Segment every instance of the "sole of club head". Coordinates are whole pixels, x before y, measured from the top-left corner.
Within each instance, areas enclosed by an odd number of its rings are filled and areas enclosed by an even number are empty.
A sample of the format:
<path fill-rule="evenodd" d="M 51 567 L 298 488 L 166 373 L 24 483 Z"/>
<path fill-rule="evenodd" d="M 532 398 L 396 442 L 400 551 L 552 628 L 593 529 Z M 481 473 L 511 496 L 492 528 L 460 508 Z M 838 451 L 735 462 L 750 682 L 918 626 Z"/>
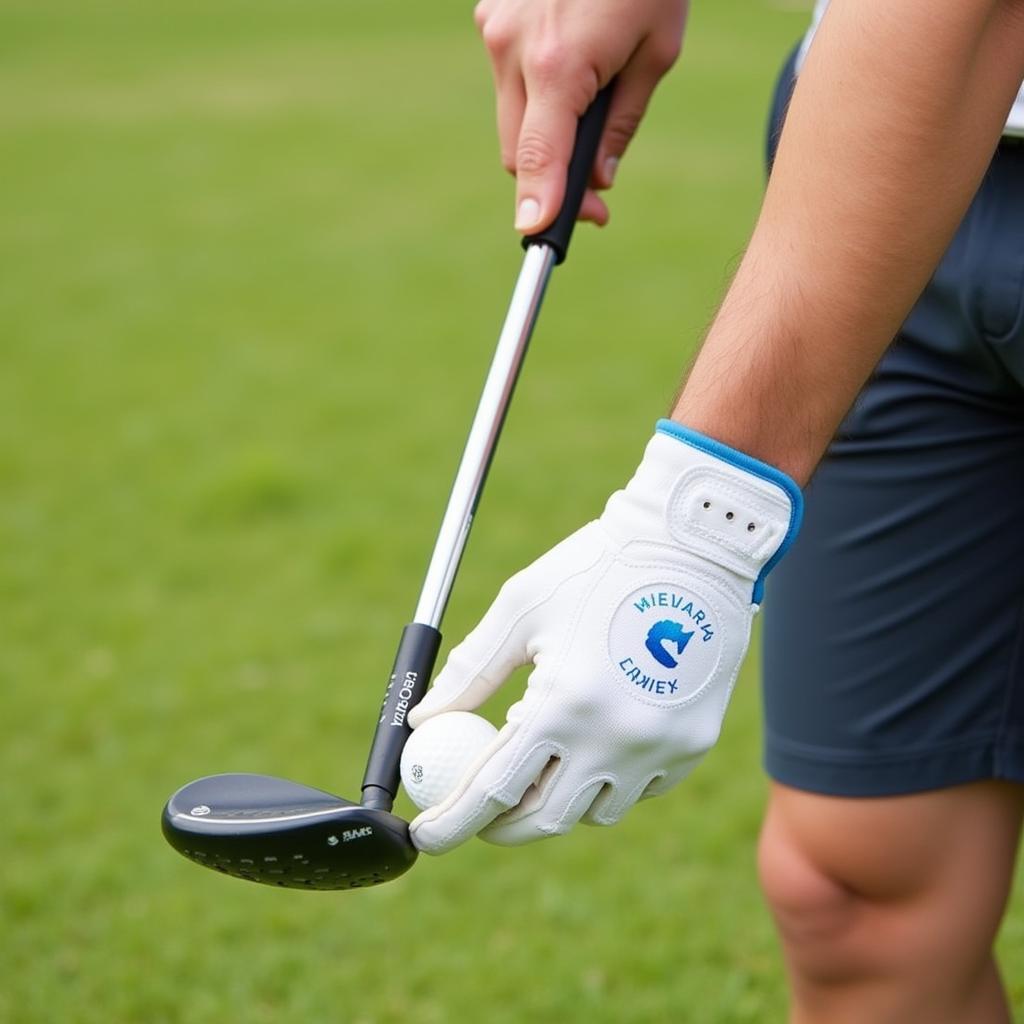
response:
<path fill-rule="evenodd" d="M 162 832 L 171 846 L 193 862 L 230 876 L 273 886 L 309 890 L 341 890 L 363 888 L 387 882 L 407 872 L 418 855 L 410 840 L 406 821 L 388 812 L 367 808 L 313 787 L 270 776 L 242 773 L 228 773 L 201 778 L 182 787 L 168 800 L 162 815 Z"/>

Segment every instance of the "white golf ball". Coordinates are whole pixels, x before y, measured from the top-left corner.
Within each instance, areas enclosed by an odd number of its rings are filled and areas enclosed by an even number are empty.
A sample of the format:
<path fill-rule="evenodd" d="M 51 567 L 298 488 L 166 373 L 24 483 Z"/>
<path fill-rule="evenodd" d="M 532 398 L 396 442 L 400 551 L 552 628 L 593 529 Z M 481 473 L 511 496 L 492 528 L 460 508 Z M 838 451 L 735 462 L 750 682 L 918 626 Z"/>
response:
<path fill-rule="evenodd" d="M 400 765 L 402 783 L 414 804 L 423 811 L 441 802 L 452 793 L 469 767 L 496 736 L 498 730 L 486 719 L 468 712 L 455 711 L 443 713 L 429 719 L 412 732 L 403 750 Z"/>

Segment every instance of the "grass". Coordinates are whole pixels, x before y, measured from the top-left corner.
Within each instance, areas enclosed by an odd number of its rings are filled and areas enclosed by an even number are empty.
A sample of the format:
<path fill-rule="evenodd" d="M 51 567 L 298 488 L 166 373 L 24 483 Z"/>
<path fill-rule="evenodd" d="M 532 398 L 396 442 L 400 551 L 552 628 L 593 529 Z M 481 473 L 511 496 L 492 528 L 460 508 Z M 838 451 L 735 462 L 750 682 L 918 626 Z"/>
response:
<path fill-rule="evenodd" d="M 167 1024 L 446 1021 L 737 1022 L 781 1020 L 786 1006 L 780 961 L 754 879 L 753 854 L 761 802 L 756 665 L 749 664 L 718 751 L 682 789 L 637 810 L 625 824 L 510 853 L 477 842 L 382 889 L 329 897 L 250 887 L 196 870 L 162 844 L 156 820 L 164 798 L 185 780 L 215 770 L 264 770 L 353 794 L 397 634 L 409 615 L 518 260 L 508 183 L 497 166 L 489 76 L 465 4 L 239 0 L 148 5 L 119 0 L 0 0 L 0 124 L 4 186 L 0 194 L 0 603 L 1 771 L 5 787 L 0 916 L 7 941 L 0 971 L 0 1021 Z M 469 629 L 506 576 L 592 515 L 631 469 L 738 255 L 759 201 L 762 124 L 772 75 L 807 13 L 750 0 L 697 5 L 683 64 L 662 90 L 615 189 L 612 227 L 580 231 L 573 257 L 554 282 L 445 626 L 452 639 Z M 1016 909 L 1004 928 L 1003 951 L 1019 1011 L 1024 1008 L 1024 918 Z"/>

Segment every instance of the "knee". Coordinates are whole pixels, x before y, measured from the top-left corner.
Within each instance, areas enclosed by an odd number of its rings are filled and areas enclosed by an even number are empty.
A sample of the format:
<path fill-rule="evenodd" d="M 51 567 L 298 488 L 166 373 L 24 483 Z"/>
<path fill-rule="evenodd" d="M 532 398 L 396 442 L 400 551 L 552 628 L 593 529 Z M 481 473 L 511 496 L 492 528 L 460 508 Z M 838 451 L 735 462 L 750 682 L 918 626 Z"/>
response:
<path fill-rule="evenodd" d="M 864 900 L 815 861 L 793 836 L 788 834 L 769 816 L 762 831 L 758 849 L 758 870 L 762 891 L 775 920 L 791 969 L 822 983 L 841 981 L 852 975 L 862 973 L 867 964 L 860 962 L 865 951 L 857 949 L 857 935 L 865 907 Z"/>
<path fill-rule="evenodd" d="M 941 988 L 973 976 L 989 959 L 1012 875 L 1019 816 L 973 807 L 984 799 L 984 792 L 909 798 L 904 802 L 844 802 L 792 792 L 776 792 L 770 802 L 759 844 L 758 863 L 761 887 L 774 916 L 791 970 L 807 984 L 830 986 L 868 978 L 928 978 Z M 949 823 L 960 820 L 965 827 L 953 831 Z M 974 812 L 978 827 L 968 829 Z"/>

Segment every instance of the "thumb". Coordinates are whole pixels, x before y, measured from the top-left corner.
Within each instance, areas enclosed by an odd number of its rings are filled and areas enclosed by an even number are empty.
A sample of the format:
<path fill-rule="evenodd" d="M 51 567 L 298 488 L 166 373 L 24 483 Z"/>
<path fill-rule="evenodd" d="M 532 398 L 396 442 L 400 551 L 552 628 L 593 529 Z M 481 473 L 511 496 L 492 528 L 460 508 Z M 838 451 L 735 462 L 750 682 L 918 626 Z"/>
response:
<path fill-rule="evenodd" d="M 567 172 L 579 116 L 583 113 L 560 91 L 527 80 L 527 99 L 516 147 L 515 169 L 517 186 L 515 227 L 520 232 L 531 233 L 545 229 L 557 215 L 564 198 Z"/>
<path fill-rule="evenodd" d="M 529 632 L 527 621 L 528 608 L 517 597 L 516 576 L 502 588 L 493 604 L 475 629 L 449 653 L 447 662 L 422 700 L 409 714 L 408 721 L 414 729 L 431 717 L 443 712 L 456 710 L 469 711 L 477 708 L 496 692 L 514 670 L 530 661 L 528 652 Z"/>

